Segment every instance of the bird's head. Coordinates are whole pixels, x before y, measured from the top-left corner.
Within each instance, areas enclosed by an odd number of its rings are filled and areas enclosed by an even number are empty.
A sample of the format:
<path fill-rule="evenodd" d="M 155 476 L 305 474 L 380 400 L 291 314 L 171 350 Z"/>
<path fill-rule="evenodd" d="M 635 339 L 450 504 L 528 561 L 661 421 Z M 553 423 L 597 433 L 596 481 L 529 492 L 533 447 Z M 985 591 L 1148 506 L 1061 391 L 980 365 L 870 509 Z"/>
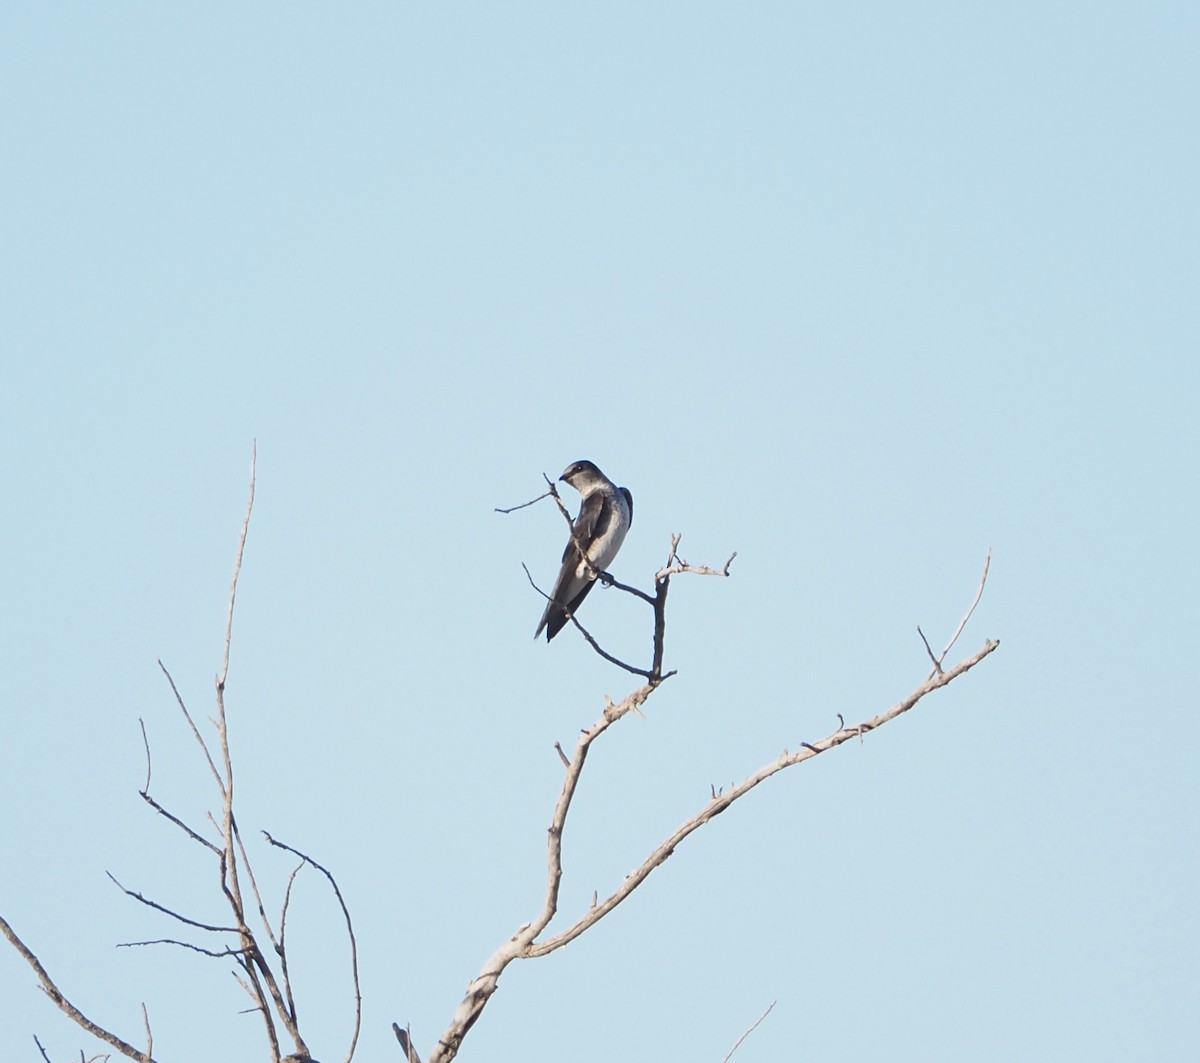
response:
<path fill-rule="evenodd" d="M 595 464 L 586 460 L 580 460 L 573 463 L 566 468 L 559 479 L 569 484 L 582 494 L 586 494 L 588 489 L 605 481 L 605 477 Z"/>

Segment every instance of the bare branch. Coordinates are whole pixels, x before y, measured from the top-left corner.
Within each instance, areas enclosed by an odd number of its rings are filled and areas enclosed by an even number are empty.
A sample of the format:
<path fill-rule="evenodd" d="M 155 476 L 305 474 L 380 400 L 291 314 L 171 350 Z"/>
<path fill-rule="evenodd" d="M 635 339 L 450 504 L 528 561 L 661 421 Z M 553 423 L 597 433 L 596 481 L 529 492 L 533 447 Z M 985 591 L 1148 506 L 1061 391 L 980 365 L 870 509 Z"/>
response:
<path fill-rule="evenodd" d="M 140 792 L 144 794 L 149 792 L 151 780 L 151 757 L 147 734 L 143 718 L 139 717 L 138 721 L 140 726 L 145 751 L 147 768 L 145 785 Z"/>
<path fill-rule="evenodd" d="M 546 894 L 541 910 L 532 922 L 523 924 L 510 939 L 500 946 L 486 962 L 480 974 L 468 985 L 466 994 L 447 1028 L 430 1054 L 429 1063 L 447 1063 L 455 1057 L 466 1034 L 476 1021 L 496 989 L 500 975 L 512 960 L 528 955 L 530 945 L 548 924 L 556 912 L 562 872 L 561 843 L 563 828 L 591 744 L 615 722 L 641 705 L 657 687 L 648 681 L 617 704 L 608 703 L 601 718 L 581 733 L 566 773 L 548 833 L 548 864 Z"/>
<path fill-rule="evenodd" d="M 141 791 L 140 795 L 154 810 L 181 829 L 192 839 L 210 850 L 217 855 L 221 856 L 221 849 L 191 828 L 180 819 L 168 811 L 145 791 Z"/>
<path fill-rule="evenodd" d="M 723 1063 L 729 1063 L 729 1061 L 746 1038 L 765 1020 L 778 1001 L 773 1001 L 766 1010 L 741 1036 L 731 1049 L 722 1062 Z"/>
<path fill-rule="evenodd" d="M 237 933 L 239 928 L 206 924 L 182 915 L 162 905 L 147 898 L 140 893 L 131 890 L 123 886 L 111 873 L 106 871 L 107 876 L 123 893 L 145 905 L 169 916 L 186 925 L 207 931 L 223 933 Z"/>
<path fill-rule="evenodd" d="M 231 582 L 228 605 L 224 644 L 224 653 L 222 667 L 217 680 L 218 689 L 223 691 L 228 673 L 236 592 L 248 533 L 248 528 L 254 501 L 256 474 L 256 442 L 252 446 L 249 486 L 249 497 L 239 539 L 234 569 Z"/>
<path fill-rule="evenodd" d="M 930 673 L 930 678 L 939 670 L 941 665 L 967 624 L 980 601 L 985 587 L 991 560 L 992 552 L 989 547 L 984 563 L 980 581 L 974 600 L 939 657 L 935 660 L 935 671 Z"/>
<path fill-rule="evenodd" d="M 234 819 L 233 827 L 242 865 L 246 872 L 262 923 L 273 948 L 278 952 L 281 946 L 281 940 L 277 942 L 268 918 L 265 909 L 247 853 L 237 825 Z"/>
<path fill-rule="evenodd" d="M 595 652 L 611 663 L 631 673 L 647 679 L 652 678 L 652 673 L 648 671 L 629 664 L 615 657 L 603 649 L 589 632 L 582 625 L 577 619 L 573 612 L 563 606 L 562 611 L 566 618 L 572 622 Z M 527 566 L 522 562 L 522 567 L 531 586 L 545 599 L 549 601 L 549 597 L 534 581 Z M 638 594 L 643 593 L 630 588 L 623 588 Z"/>
<path fill-rule="evenodd" d="M 494 512 L 504 514 L 508 514 L 533 505 L 537 502 L 544 498 L 549 497 L 550 492 L 548 491 L 527 502 L 523 503 L 507 508 L 494 507 Z"/>
<path fill-rule="evenodd" d="M 299 1052 L 307 1056 L 308 1050 L 284 999 L 277 980 L 246 920 L 239 874 L 239 851 L 269 933 L 269 928 L 253 878 L 253 874 L 238 835 L 234 812 L 234 777 L 224 697 L 229 666 L 236 595 L 253 507 L 255 491 L 256 447 L 252 447 L 248 501 L 239 536 L 228 601 L 222 666 L 215 680 L 217 709 L 216 723 L 222 759 L 222 771 L 217 774 L 222 796 L 222 821 L 218 829 L 222 837 L 221 870 L 221 886 L 237 923 L 237 930 L 242 947 L 237 958 L 247 978 L 244 984 L 256 1001 L 263 1018 L 273 1058 L 279 1058 L 280 1053 L 270 1001 Z"/>
<path fill-rule="evenodd" d="M 672 536 L 667 566 L 656 575 L 654 596 L 615 581 L 608 573 L 599 573 L 589 564 L 593 577 L 634 595 L 649 603 L 654 610 L 653 663 L 649 670 L 637 668 L 608 654 L 569 611 L 566 615 L 598 654 L 625 670 L 643 677 L 647 682 L 616 705 L 609 701 L 600 720 L 583 732 L 570 759 L 557 744 L 556 748 L 567 772 L 548 832 L 548 864 L 546 896 L 541 910 L 532 922 L 524 924 L 486 963 L 480 975 L 469 984 L 466 995 L 430 1057 L 429 1063 L 446 1063 L 454 1058 L 462 1041 L 496 989 L 500 974 L 512 960 L 537 954 L 536 939 L 556 914 L 562 873 L 561 840 L 565 822 L 591 744 L 618 719 L 632 711 L 640 714 L 640 707 L 658 685 L 675 673 L 662 671 L 665 635 L 665 609 L 671 574 L 690 571 L 727 576 L 732 555 L 722 571 L 688 565 L 676 555 L 680 535 Z M 571 519 L 552 482 L 546 478 L 549 491 L 571 530 L 572 541 L 581 557 L 587 557 L 576 537 Z M 536 585 L 526 566 L 522 566 L 530 583 L 544 599 L 549 597 Z M 596 909 L 598 919 L 615 905 Z"/>
<path fill-rule="evenodd" d="M 728 577 L 731 565 L 737 554 L 736 550 L 732 552 L 722 569 L 714 569 L 710 567 L 701 565 L 691 565 L 678 556 L 677 549 L 682 537 L 681 533 L 676 533 L 672 535 L 667 564 L 656 573 L 655 580 L 661 580 L 675 574 L 684 573 Z"/>
<path fill-rule="evenodd" d="M 891 708 L 851 728 L 843 727 L 815 743 L 803 743 L 799 750 L 784 753 L 735 785 L 711 798 L 704 807 L 667 837 L 622 883 L 606 900 L 589 911 L 574 924 L 547 940 L 530 944 L 521 954 L 526 957 L 545 955 L 573 940 L 626 899 L 656 867 L 665 862 L 683 840 L 762 782 L 784 769 L 810 759 L 855 737 L 860 737 L 907 712 L 929 693 L 944 686 L 969 670 L 998 648 L 999 641 L 989 640 L 980 651 L 941 674 L 926 680 L 914 691 Z"/>
<path fill-rule="evenodd" d="M 200 746 L 215 780 L 223 793 L 224 785 L 220 775 L 206 743 L 199 731 L 169 671 L 160 659 L 156 662 L 167 679 L 177 703 L 189 725 L 196 740 Z"/>
<path fill-rule="evenodd" d="M 270 834 L 264 831 L 264 835 L 270 844 L 293 854 L 325 876 L 330 885 L 341 908 L 346 925 L 351 953 L 352 976 L 355 1001 L 355 1020 L 353 1033 L 345 1063 L 350 1061 L 354 1053 L 360 1032 L 362 1000 L 357 962 L 357 944 L 349 911 L 335 878 L 329 870 L 306 854 L 291 846 L 274 839 Z"/>
<path fill-rule="evenodd" d="M 939 674 L 942 670 L 940 659 L 935 656 L 929 643 L 919 624 L 917 629 L 928 655 L 934 666 L 934 671 Z"/>
<path fill-rule="evenodd" d="M 286 924 L 292 891 L 298 873 L 304 866 L 302 861 L 293 870 L 289 876 L 285 889 L 284 899 L 281 909 L 280 931 L 278 943 L 275 947 L 280 960 L 282 983 L 289 1011 L 293 1021 L 297 1021 L 297 1012 L 293 990 L 290 981 L 290 975 L 287 958 L 286 945 Z"/>
<path fill-rule="evenodd" d="M 654 673 L 629 664 L 617 658 L 602 648 L 596 640 L 580 623 L 574 613 L 564 608 L 563 611 L 568 618 L 580 632 L 596 653 L 609 662 L 633 674 L 649 680 L 654 680 Z"/>
<path fill-rule="evenodd" d="M 232 948 L 225 948 L 218 950 L 204 948 L 193 943 L 172 939 L 163 938 L 143 941 L 122 942 L 117 944 L 116 948 L 132 948 L 156 945 L 172 945 L 213 958 L 245 957 L 246 949 Z"/>
<path fill-rule="evenodd" d="M 633 595 L 643 600 L 653 607 L 655 604 L 655 598 L 638 588 L 624 584 L 616 580 L 609 573 L 602 573 L 600 579 L 603 584 Z"/>
<path fill-rule="evenodd" d="M 123 1055 L 140 1063 L 155 1063 L 152 1056 L 137 1049 L 114 1034 L 96 1024 L 71 1003 L 54 982 L 36 957 L 23 942 L 4 918 L 0 915 L 0 931 L 36 973 L 47 996 L 82 1029 L 116 1049 Z"/>

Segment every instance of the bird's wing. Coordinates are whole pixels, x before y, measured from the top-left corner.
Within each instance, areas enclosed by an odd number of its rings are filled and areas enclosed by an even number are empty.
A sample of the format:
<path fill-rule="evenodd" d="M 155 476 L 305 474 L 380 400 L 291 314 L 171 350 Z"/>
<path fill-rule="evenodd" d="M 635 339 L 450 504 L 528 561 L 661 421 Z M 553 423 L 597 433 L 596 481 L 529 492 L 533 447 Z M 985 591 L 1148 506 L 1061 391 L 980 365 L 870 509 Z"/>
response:
<path fill-rule="evenodd" d="M 611 504 L 600 491 L 583 498 L 580 511 L 572 527 L 573 536 L 569 539 L 563 554 L 562 564 L 548 602 L 535 634 L 536 639 L 547 626 L 550 639 L 565 625 L 567 619 L 563 608 L 573 613 L 591 588 L 593 580 L 588 572 L 580 577 L 578 569 L 583 555 L 576 546 L 577 540 L 586 552 L 594 538 L 607 504 Z"/>
<path fill-rule="evenodd" d="M 596 491 L 583 499 L 579 513 L 572 527 L 573 534 L 566 544 L 562 559 L 565 564 L 572 557 L 577 563 L 581 556 L 575 545 L 577 540 L 586 550 L 593 539 L 607 500 L 601 491 Z"/>

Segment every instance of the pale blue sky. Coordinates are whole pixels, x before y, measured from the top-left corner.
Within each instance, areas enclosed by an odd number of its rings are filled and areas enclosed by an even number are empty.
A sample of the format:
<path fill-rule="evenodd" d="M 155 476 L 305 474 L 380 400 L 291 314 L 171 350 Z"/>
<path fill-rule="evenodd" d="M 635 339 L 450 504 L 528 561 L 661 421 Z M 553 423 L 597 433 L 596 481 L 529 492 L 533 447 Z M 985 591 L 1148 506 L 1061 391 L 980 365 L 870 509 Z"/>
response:
<path fill-rule="evenodd" d="M 1198 266 L 1198 9 L 1188 4 L 660 5 L 149 5 L 8 5 L 0 16 L 3 381 L 3 855 L 0 908 L 88 1014 L 133 1038 L 146 1000 L 164 1061 L 265 1059 L 258 1025 L 226 970 L 189 954 L 112 947 L 176 930 L 116 893 L 103 872 L 202 918 L 221 918 L 208 862 L 141 806 L 141 716 L 152 736 L 158 796 L 194 822 L 213 799 L 154 660 L 164 659 L 196 713 L 208 715 L 252 439 L 258 442 L 259 489 L 241 589 L 229 693 L 244 829 L 266 828 L 335 870 L 358 926 L 366 1005 L 360 1060 L 399 1060 L 389 1023 L 409 1022 L 424 1055 L 491 950 L 537 911 L 543 893 L 545 830 L 562 775 L 555 751 L 633 685 L 568 632 L 549 646 L 531 639 L 541 608 L 519 565 L 551 582 L 564 528 L 547 506 L 496 516 L 582 456 L 634 491 L 637 520 L 613 571 L 645 587 L 676 530 L 688 559 L 717 564 L 737 548 L 733 580 L 678 580 L 671 593 L 667 663 L 680 673 L 594 750 L 566 839 L 565 916 L 609 890 L 717 786 L 906 694 L 928 669 L 914 625 L 940 644 L 968 605 L 988 546 L 992 580 L 960 650 L 1000 637 L 1000 652 L 900 722 L 775 779 L 689 840 L 623 909 L 560 954 L 511 968 L 460 1057 L 465 1061 L 719 1060 L 773 999 L 777 1006 L 735 1060 L 1180 1060 L 1200 1041 L 1196 743 Z M 291 930 L 300 1006 L 317 1058 L 340 1059 L 350 1015 L 337 915 L 316 877 L 301 881 Z M 0 952 L 0 1059 L 35 1060 L 35 1031 L 59 1063 L 86 1047 L 13 952 Z M 614 652 L 646 656 L 647 620 L 637 602 L 597 590 L 584 618 Z M 291 864 L 257 848 L 259 879 L 276 899 Z"/>

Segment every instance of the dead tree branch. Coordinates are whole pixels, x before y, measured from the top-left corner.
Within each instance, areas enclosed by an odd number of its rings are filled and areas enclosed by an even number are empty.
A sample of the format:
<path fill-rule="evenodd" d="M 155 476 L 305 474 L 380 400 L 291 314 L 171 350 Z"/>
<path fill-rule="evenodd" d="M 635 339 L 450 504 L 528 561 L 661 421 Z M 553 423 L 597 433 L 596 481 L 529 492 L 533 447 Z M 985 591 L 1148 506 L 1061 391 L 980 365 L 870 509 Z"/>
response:
<path fill-rule="evenodd" d="M 729 1061 L 740 1046 L 749 1036 L 767 1017 L 776 1005 L 777 1001 L 773 1001 L 759 1018 L 744 1032 L 725 1057 L 722 1063 L 729 1063 Z"/>
<path fill-rule="evenodd" d="M 939 656 L 933 659 L 934 668 L 931 672 L 929 678 L 941 670 L 942 665 L 949 652 L 956 642 L 973 614 L 981 599 L 986 585 L 992 554 L 990 547 L 986 555 L 978 588 L 971 604 L 955 631 Z M 933 654 L 923 633 L 920 633 L 932 658 Z"/>
<path fill-rule="evenodd" d="M 662 681 L 673 673 L 662 673 L 665 632 L 665 606 L 671 576 L 684 573 L 728 577 L 736 550 L 721 569 L 687 563 L 678 553 L 681 536 L 674 534 L 665 565 L 655 573 L 655 595 L 618 583 L 610 575 L 592 570 L 593 576 L 652 605 L 655 617 L 652 666 L 644 671 L 614 658 L 601 648 L 573 616 L 569 617 L 596 651 L 613 663 L 647 680 L 618 704 L 608 703 L 601 718 L 581 733 L 570 758 L 555 744 L 566 773 L 548 831 L 546 894 L 539 912 L 495 951 L 469 986 L 451 1021 L 434 1048 L 427 1063 L 447 1063 L 455 1058 L 464 1039 L 497 989 L 500 976 L 513 960 L 540 957 L 568 944 L 611 912 L 640 886 L 654 869 L 666 861 L 682 841 L 769 777 L 870 732 L 910 710 L 925 697 L 971 669 L 998 648 L 1000 642 L 988 639 L 981 650 L 946 671 L 935 657 L 935 670 L 918 688 L 890 708 L 848 729 L 840 715 L 838 729 L 816 742 L 802 741 L 795 752 L 787 751 L 725 791 L 712 788 L 707 803 L 664 839 L 603 902 L 594 896 L 590 908 L 569 927 L 543 940 L 541 936 L 557 913 L 562 875 L 562 841 L 568 814 L 592 745 L 616 721 L 631 712 L 637 712 Z M 572 521 L 553 484 L 547 476 L 548 491 L 538 498 L 552 497 L 571 530 L 572 540 L 581 556 L 587 557 L 575 536 Z M 984 578 L 972 606 L 941 657 L 948 653 L 979 601 L 988 569 L 985 563 Z M 398 1039 L 412 1058 L 411 1039 L 394 1024 Z M 547 597 L 535 583 L 524 565 L 528 580 L 543 598 Z M 756 1022 L 734 1048 L 757 1026 Z"/>
<path fill-rule="evenodd" d="M 215 679 L 216 705 L 215 726 L 219 748 L 214 749 L 201 731 L 166 665 L 158 663 L 214 781 L 220 798 L 220 814 L 205 813 L 220 841 L 214 842 L 170 812 L 150 794 L 152 774 L 150 745 L 143 722 L 141 727 L 146 760 L 145 786 L 138 792 L 145 802 L 193 841 L 216 856 L 220 890 L 233 919 L 226 925 L 197 920 L 128 888 L 110 874 L 110 880 L 130 898 L 189 927 L 209 933 L 227 935 L 234 939 L 221 946 L 209 947 L 170 938 L 122 943 L 118 948 L 166 943 L 211 957 L 234 960 L 235 976 L 252 1000 L 251 1010 L 261 1013 L 272 1062 L 312 1060 L 298 1025 L 296 1003 L 290 982 L 282 919 L 278 939 L 273 931 L 234 812 L 235 784 L 225 697 L 230 665 L 235 604 L 254 504 L 256 455 L 252 450 L 248 498 L 238 540 L 226 610 L 222 659 Z M 145 1007 L 142 1016 L 147 1048 L 142 1052 L 85 1017 L 66 999 L 33 954 L 2 919 L 0 929 L 40 977 L 44 990 L 79 1026 L 132 1059 L 153 1063 L 153 1035 Z M 342 909 L 350 939 L 355 999 L 354 1033 L 346 1059 L 350 1063 L 357 1043 L 361 1022 L 361 1001 L 357 965 L 357 947 L 344 898 L 329 871 L 301 852 L 281 845 L 326 876 Z M 255 932 L 248 922 L 250 900 L 243 887 L 247 885 L 264 929 Z M 281 1031 L 294 1043 L 295 1051 L 285 1056 L 280 1046 Z"/>
<path fill-rule="evenodd" d="M 569 943 L 612 911 L 638 887 L 654 869 L 666 861 L 682 841 L 772 775 L 872 731 L 906 713 L 930 693 L 947 685 L 999 648 L 999 641 L 988 640 L 980 651 L 924 683 L 892 707 L 850 728 L 843 726 L 815 743 L 803 742 L 798 750 L 784 753 L 727 790 L 713 793 L 705 805 L 661 842 L 606 900 L 594 904 L 572 925 L 545 940 L 538 940 L 557 912 L 562 874 L 562 839 L 569 811 L 592 744 L 614 723 L 643 704 L 658 685 L 648 681 L 617 704 L 609 704 L 600 718 L 581 733 L 566 769 L 562 788 L 554 809 L 548 833 L 547 887 L 542 907 L 532 921 L 524 924 L 492 954 L 469 987 L 453 1018 L 430 1055 L 428 1063 L 446 1063 L 455 1058 L 463 1040 L 498 987 L 499 977 L 512 961 L 543 956 Z"/>
<path fill-rule="evenodd" d="M 351 1041 L 346 1058 L 346 1063 L 350 1063 L 355 1050 L 361 1027 L 361 1011 L 362 1001 L 357 958 L 357 943 L 350 914 L 342 893 L 333 874 L 324 866 L 306 854 L 295 848 L 274 838 L 264 830 L 264 835 L 269 844 L 291 853 L 299 858 L 304 863 L 321 873 L 327 880 L 337 900 L 343 914 L 350 946 L 352 980 L 355 1002 L 355 1020 Z M 282 950 L 282 928 L 280 945 Z"/>
<path fill-rule="evenodd" d="M 548 954 L 573 940 L 628 897 L 654 869 L 666 861 L 683 840 L 762 782 L 786 768 L 801 763 L 856 737 L 860 737 L 907 712 L 929 693 L 946 685 L 981 661 L 999 646 L 999 641 L 988 640 L 980 651 L 933 679 L 927 680 L 918 688 L 891 708 L 853 727 L 842 727 L 814 743 L 803 742 L 798 750 L 784 753 L 735 785 L 713 795 L 706 804 L 655 848 L 609 897 L 591 909 L 574 924 L 549 939 L 532 945 L 526 953 L 531 957 Z"/>
<path fill-rule="evenodd" d="M 108 1030 L 100 1026 L 83 1014 L 63 993 L 51 978 L 38 959 L 19 937 L 6 920 L 0 917 L 0 931 L 32 968 L 41 982 L 42 989 L 54 1004 L 86 1032 L 113 1047 L 123 1055 L 140 1063 L 157 1063 L 151 1055 L 136 1048 Z"/>

